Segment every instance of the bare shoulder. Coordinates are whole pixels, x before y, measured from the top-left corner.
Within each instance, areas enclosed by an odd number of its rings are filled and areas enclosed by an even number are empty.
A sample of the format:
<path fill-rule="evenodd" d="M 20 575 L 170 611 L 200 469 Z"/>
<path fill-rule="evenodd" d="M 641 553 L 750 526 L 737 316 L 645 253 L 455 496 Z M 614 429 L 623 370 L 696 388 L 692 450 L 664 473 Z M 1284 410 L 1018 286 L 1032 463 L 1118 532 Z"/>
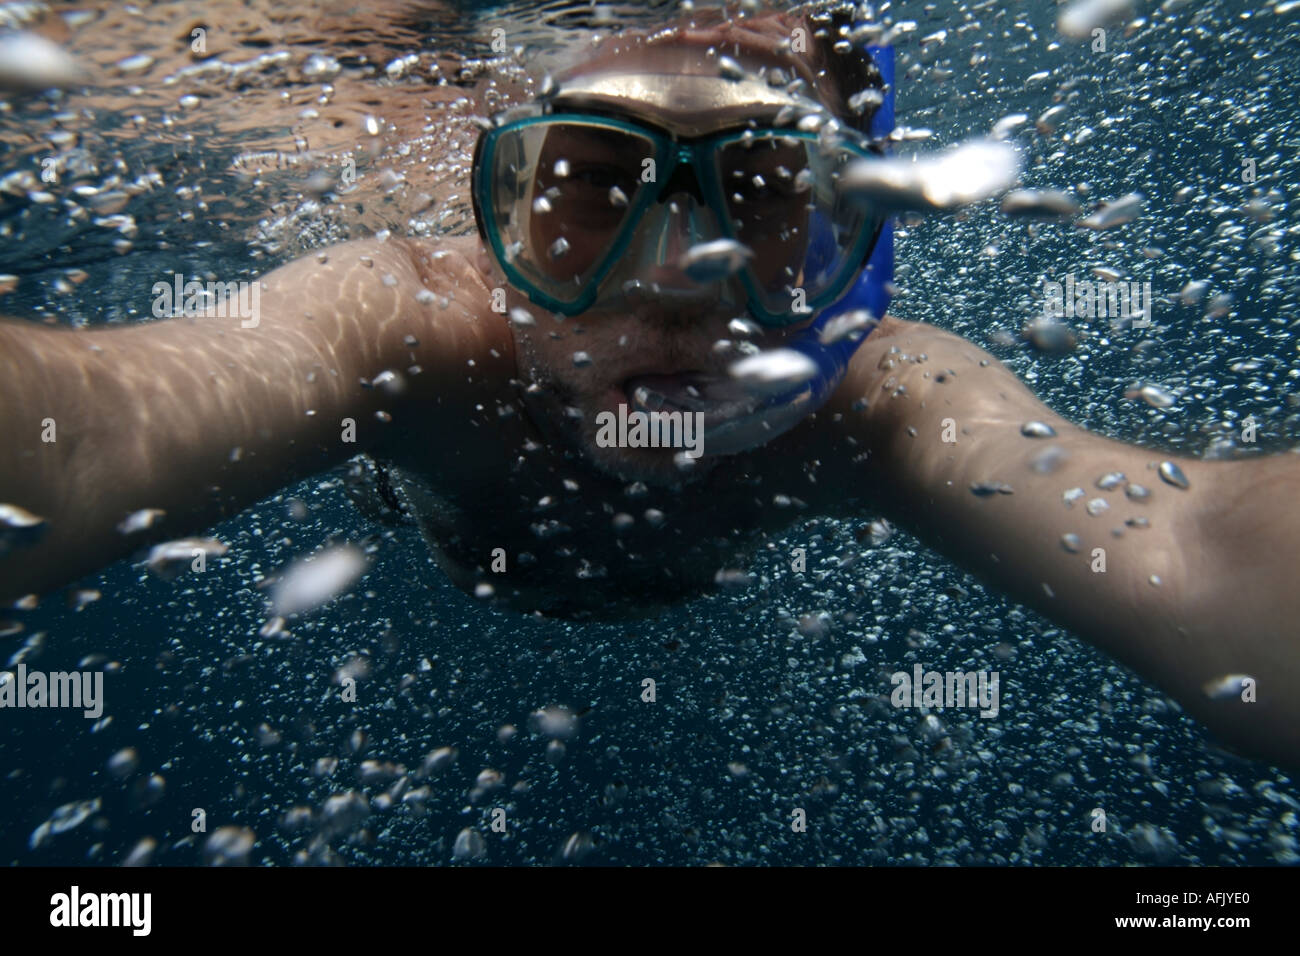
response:
<path fill-rule="evenodd" d="M 947 428 L 959 428 L 968 438 L 986 437 L 987 427 L 1014 418 L 1019 422 L 1044 415 L 1065 428 L 1064 421 L 1047 410 L 1007 368 L 973 342 L 929 324 L 886 316 L 856 351 L 845 377 L 818 418 L 817 437 L 822 459 L 856 484 L 882 482 L 876 493 L 893 493 L 900 466 L 906 462 L 920 466 L 947 459 L 952 445 L 936 441 Z"/>
<path fill-rule="evenodd" d="M 295 277 L 312 276 L 317 280 L 354 275 L 357 289 L 369 278 L 405 296 L 418 299 L 426 305 L 424 291 L 460 304 L 457 314 L 477 315 L 491 311 L 491 290 L 479 260 L 479 242 L 473 237 L 445 237 L 436 239 L 417 238 L 359 239 L 326 248 L 288 264 L 272 274 L 288 273 Z"/>
<path fill-rule="evenodd" d="M 449 237 L 436 239 L 390 239 L 385 242 L 348 243 L 328 250 L 329 255 L 365 263 L 357 281 L 367 284 L 365 293 L 344 287 L 343 297 L 349 301 L 395 300 L 369 326 L 384 359 L 371 369 L 370 378 L 382 370 L 392 396 L 386 410 L 393 416 L 389 436 L 382 444 L 385 455 L 419 470 L 448 466 L 447 447 L 460 447 L 459 459 L 478 461 L 490 453 L 485 437 L 499 430 L 499 409 L 508 405 L 513 396 L 510 384 L 516 375 L 515 347 L 506 316 L 493 308 L 492 282 L 488 279 L 476 237 Z M 424 455 L 436 450 L 436 461 L 424 461 Z M 428 439 L 436 432 L 443 440 L 431 445 Z"/>
<path fill-rule="evenodd" d="M 426 287 L 430 283 L 441 285 L 450 284 L 458 289 L 463 288 L 466 305 L 474 301 L 490 311 L 491 284 L 486 277 L 480 242 L 476 236 L 448 236 L 434 239 L 412 238 L 391 241 L 395 249 L 410 257 Z"/>
<path fill-rule="evenodd" d="M 482 268 L 476 237 L 447 237 L 435 239 L 399 238 L 358 240 L 333 246 L 277 270 L 269 279 L 287 273 L 274 289 L 297 304 L 327 297 L 336 309 L 360 323 L 366 334 L 359 347 L 374 346 L 389 360 L 432 373 L 428 378 L 438 378 L 458 368 L 477 368 L 482 376 L 494 371 L 513 375 L 513 343 L 505 317 L 493 309 L 492 290 Z M 419 397 L 420 388 L 416 384 L 413 397 Z M 442 377 L 443 388 L 452 382 Z"/>
<path fill-rule="evenodd" d="M 1012 386 L 1022 392 L 1027 392 L 1017 378 L 990 354 L 971 341 L 927 323 L 904 320 L 887 315 L 854 356 L 845 385 L 860 397 L 874 386 L 874 391 L 885 391 L 889 380 L 908 386 L 901 394 L 920 398 L 931 392 L 949 393 L 965 379 L 979 379 L 983 389 L 994 383 L 1000 386 Z"/>

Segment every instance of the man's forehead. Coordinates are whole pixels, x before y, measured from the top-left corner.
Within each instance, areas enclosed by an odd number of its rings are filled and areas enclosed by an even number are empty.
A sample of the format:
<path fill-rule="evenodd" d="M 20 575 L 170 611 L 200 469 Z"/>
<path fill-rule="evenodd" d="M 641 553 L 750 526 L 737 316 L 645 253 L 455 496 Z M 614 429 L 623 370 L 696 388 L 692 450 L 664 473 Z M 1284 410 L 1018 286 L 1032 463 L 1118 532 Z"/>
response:
<path fill-rule="evenodd" d="M 761 122 L 773 120 L 784 109 L 799 107 L 809 110 L 818 108 L 816 102 L 789 95 L 760 81 L 733 81 L 718 76 L 649 74 L 623 72 L 577 77 L 563 85 L 553 101 L 555 109 L 602 109 L 620 112 L 667 127 L 684 136 L 699 136 L 752 121 Z"/>

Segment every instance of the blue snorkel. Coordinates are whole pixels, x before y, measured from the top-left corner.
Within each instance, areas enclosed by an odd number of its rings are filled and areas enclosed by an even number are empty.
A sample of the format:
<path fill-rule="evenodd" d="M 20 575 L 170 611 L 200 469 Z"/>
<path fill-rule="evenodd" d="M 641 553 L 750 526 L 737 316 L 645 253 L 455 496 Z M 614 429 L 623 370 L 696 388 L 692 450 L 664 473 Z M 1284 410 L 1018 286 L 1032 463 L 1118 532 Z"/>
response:
<path fill-rule="evenodd" d="M 854 332 L 826 345 L 821 339 L 832 321 L 849 312 L 866 309 L 877 321 L 886 314 L 890 301 L 894 267 L 893 220 L 885 219 L 866 265 L 845 296 L 822 310 L 811 325 L 782 347 L 808 357 L 817 368 L 814 375 L 788 390 L 762 400 L 760 404 L 706 429 L 705 454 L 730 454 L 756 447 L 780 435 L 822 407 L 843 379 L 851 359 L 870 331 L 870 327 Z M 894 127 L 895 60 L 892 46 L 866 46 L 880 73 L 885 87 L 883 100 L 872 117 L 869 132 L 874 141 L 885 143 Z"/>
<path fill-rule="evenodd" d="M 868 333 L 847 336 L 829 345 L 822 344 L 820 338 L 829 323 L 839 316 L 852 311 L 866 309 L 878 320 L 885 315 L 891 298 L 890 288 L 893 278 L 894 260 L 892 219 L 885 219 L 868 261 L 857 280 L 840 300 L 825 308 L 811 325 L 786 347 L 808 356 L 817 364 L 820 374 L 786 395 L 791 396 L 812 387 L 814 409 L 821 406 L 847 371 L 848 363 Z M 874 141 L 885 142 L 894 128 L 894 52 L 892 46 L 870 46 L 866 48 L 876 64 L 886 85 L 883 101 L 872 117 L 869 134 Z M 791 400 L 786 396 L 777 396 L 775 404 Z"/>

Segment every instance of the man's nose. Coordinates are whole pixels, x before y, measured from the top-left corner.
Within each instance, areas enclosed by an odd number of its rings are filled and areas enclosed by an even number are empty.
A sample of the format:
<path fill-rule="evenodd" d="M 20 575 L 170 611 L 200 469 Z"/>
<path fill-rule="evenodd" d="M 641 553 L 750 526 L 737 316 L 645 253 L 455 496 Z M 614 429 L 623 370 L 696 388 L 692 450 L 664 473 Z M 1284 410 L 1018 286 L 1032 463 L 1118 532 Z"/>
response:
<path fill-rule="evenodd" d="M 679 262 L 690 249 L 709 238 L 703 234 L 702 211 L 691 196 L 685 193 L 678 193 L 667 201 L 663 224 L 656 241 L 657 259 L 656 266 L 680 272 Z"/>
<path fill-rule="evenodd" d="M 661 217 L 653 241 L 655 256 L 653 281 L 683 287 L 694 284 L 681 271 L 679 264 L 682 258 L 690 248 L 713 237 L 705 234 L 708 227 L 704 221 L 707 212 L 702 186 L 694 168 L 687 162 L 679 160 L 672 170 L 655 207 Z"/>

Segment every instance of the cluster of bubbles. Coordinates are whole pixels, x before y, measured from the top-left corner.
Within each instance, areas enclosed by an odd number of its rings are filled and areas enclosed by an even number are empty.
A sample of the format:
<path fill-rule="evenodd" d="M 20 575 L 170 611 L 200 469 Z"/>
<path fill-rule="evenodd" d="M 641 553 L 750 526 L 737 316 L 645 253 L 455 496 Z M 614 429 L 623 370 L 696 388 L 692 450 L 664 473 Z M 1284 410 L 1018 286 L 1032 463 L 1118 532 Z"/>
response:
<path fill-rule="evenodd" d="M 719 569 L 720 594 L 640 621 L 576 624 L 496 613 L 444 581 L 410 526 L 377 531 L 350 508 L 339 479 L 307 481 L 210 532 L 90 579 L 98 599 L 30 610 L 9 664 L 105 670 L 106 716 L 90 725 L 78 713 L 16 712 L 0 746 L 11 810 L 0 825 L 4 859 L 24 863 L 771 863 L 1297 863 L 1297 787 L 1286 774 L 1218 752 L 1173 702 L 1076 639 L 979 585 L 882 521 L 804 517 L 747 569 Z M 1292 234 L 1281 189 L 1297 172 L 1282 145 L 1294 139 L 1297 95 L 1285 63 L 1286 3 L 1244 21 L 1234 3 L 1164 4 L 1142 20 L 1102 2 L 1073 16 L 1109 24 L 1106 54 L 1058 35 L 1052 10 L 1013 12 L 996 4 L 899 2 L 889 9 L 899 29 L 901 141 L 944 147 L 977 141 L 1015 145 L 1024 191 L 974 207 L 933 200 L 934 165 L 893 191 L 903 215 L 897 313 L 934 321 L 992 347 L 1061 413 L 1111 435 L 1198 452 L 1234 444 L 1232 423 L 1253 412 L 1265 447 L 1284 447 L 1294 430 Z M 171 245 L 200 236 L 196 270 L 248 244 L 204 229 L 203 198 L 256 164 L 257 130 L 209 142 L 171 133 L 200 82 L 320 88 L 354 69 L 373 87 L 428 81 L 433 56 L 398 47 L 366 66 L 318 50 L 292 61 L 259 52 L 256 67 L 176 74 L 174 109 L 141 110 L 143 135 L 119 141 L 75 111 L 75 95 L 26 106 L 3 119 L 7 170 L 23 167 L 15 116 L 88 171 L 83 194 L 5 175 L 1 264 L 30 260 L 37 229 L 66 216 L 72 258 L 16 285 L 66 290 L 16 301 L 66 314 L 92 313 L 64 269 L 92 271 L 102 232 L 131 243 L 157 209 L 197 214 L 165 231 Z M 1161 299 L 1150 331 L 1076 321 L 1067 348 L 1044 349 L 1018 334 L 1037 309 L 1039 280 L 1097 273 L 1151 279 Z M 1000 672 L 1002 712 L 990 721 L 971 711 L 925 713 L 891 707 L 889 674 L 913 667 Z M 418 165 L 451 140 L 434 174 L 463 184 L 474 104 L 456 95 L 384 155 Z M 274 258 L 287 232 L 324 220 L 331 182 L 293 191 L 279 173 L 257 172 L 252 182 L 284 193 L 253 245 Z M 513 9 L 530 40 L 557 26 L 588 32 L 656 13 L 554 4 Z M 111 245 L 117 278 L 99 290 L 124 302 L 160 259 Z M 437 232 L 436 216 L 464 201 L 446 194 L 428 212 L 389 226 Z M 494 69 L 483 26 L 480 59 L 449 69 L 453 81 Z M 375 119 L 351 135 L 387 140 L 393 132 Z M 381 190 L 411 193 L 398 166 Z M 439 124 L 450 114 L 465 118 L 464 139 Z M 792 548 L 807 548 L 807 571 L 790 570 Z M 1258 180 L 1241 182 L 1242 159 L 1254 157 Z M 118 65 L 128 77 L 154 68 L 135 59 Z M 201 574 L 184 567 L 196 548 L 208 558 Z M 807 832 L 789 826 L 796 807 L 807 812 Z M 1004 183 L 994 158 L 981 182 Z M 326 221 L 312 241 L 337 238 Z"/>

